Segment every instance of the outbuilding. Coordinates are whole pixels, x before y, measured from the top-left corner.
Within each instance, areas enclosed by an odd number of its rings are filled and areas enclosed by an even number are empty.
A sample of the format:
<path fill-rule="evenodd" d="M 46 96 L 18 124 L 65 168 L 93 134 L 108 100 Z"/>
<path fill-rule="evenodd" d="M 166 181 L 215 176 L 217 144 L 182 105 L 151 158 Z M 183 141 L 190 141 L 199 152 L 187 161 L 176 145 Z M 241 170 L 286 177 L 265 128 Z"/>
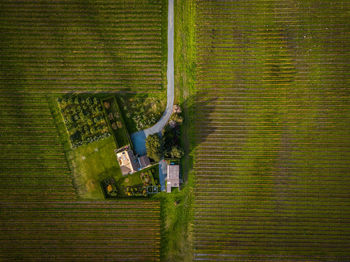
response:
<path fill-rule="evenodd" d="M 180 170 L 179 165 L 168 165 L 167 168 L 167 172 L 166 183 L 167 193 L 170 193 L 173 187 L 174 188 L 179 188 L 180 184 L 179 173 Z"/>

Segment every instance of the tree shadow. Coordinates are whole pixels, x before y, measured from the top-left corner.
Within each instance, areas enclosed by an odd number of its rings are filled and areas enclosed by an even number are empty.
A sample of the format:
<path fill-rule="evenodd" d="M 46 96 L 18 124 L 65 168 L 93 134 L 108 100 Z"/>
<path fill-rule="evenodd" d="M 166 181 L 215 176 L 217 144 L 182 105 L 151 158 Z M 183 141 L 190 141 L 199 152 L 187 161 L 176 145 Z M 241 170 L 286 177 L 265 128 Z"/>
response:
<path fill-rule="evenodd" d="M 185 152 L 186 163 L 190 166 L 192 159 L 192 154 L 197 146 L 207 139 L 208 135 L 215 131 L 215 127 L 210 125 L 210 116 L 215 108 L 216 97 L 209 96 L 203 92 L 198 92 L 193 95 L 188 97 L 181 103 L 179 105 L 181 109 L 181 115 L 184 119 L 182 125 L 180 126 L 181 138 L 181 144 Z M 144 130 L 130 133 L 131 140 L 132 140 L 135 152 L 140 155 L 146 155 L 146 149 L 145 144 L 146 136 Z M 129 93 L 128 96 L 132 98 L 138 95 L 135 93 Z M 125 92 L 116 94 L 126 94 Z M 126 118 L 124 110 L 124 118 Z M 185 170 L 187 170 L 186 166 Z"/>
<path fill-rule="evenodd" d="M 215 104 L 217 99 L 215 96 L 211 96 L 204 92 L 200 91 L 190 96 L 181 103 L 181 108 L 183 108 L 184 121 L 181 130 L 181 136 L 182 146 L 184 150 L 185 154 L 182 161 L 183 167 L 182 167 L 184 179 L 186 182 L 188 178 L 188 171 L 192 168 L 193 162 L 193 158 L 196 148 L 202 143 L 206 140 L 209 135 L 215 132 L 216 128 L 211 125 L 211 115 L 215 109 Z"/>
<path fill-rule="evenodd" d="M 185 185 L 190 180 L 188 174 L 193 164 L 193 157 L 196 150 L 207 138 L 211 134 L 216 131 L 216 127 L 212 123 L 212 114 L 215 109 L 217 101 L 217 97 L 201 91 L 194 94 L 186 98 L 183 102 L 179 104 L 182 110 L 183 122 L 181 126 L 181 143 L 184 150 L 185 154 L 181 161 L 181 171 Z M 179 241 L 184 241 L 186 236 L 182 239 L 174 239 L 173 235 L 179 236 L 178 230 L 184 230 L 183 233 L 186 234 L 187 230 L 182 227 L 187 227 L 191 216 L 189 204 L 191 206 L 191 189 L 187 187 L 169 197 L 162 195 L 159 196 L 161 204 L 161 221 L 162 219 L 161 230 L 162 239 L 161 246 L 161 260 L 167 261 L 168 259 L 180 260 L 184 259 L 179 255 L 183 250 L 179 251 L 179 246 L 174 247 L 176 250 L 170 250 L 169 248 Z M 171 216 L 176 216 L 174 224 L 168 225 L 168 221 Z"/>

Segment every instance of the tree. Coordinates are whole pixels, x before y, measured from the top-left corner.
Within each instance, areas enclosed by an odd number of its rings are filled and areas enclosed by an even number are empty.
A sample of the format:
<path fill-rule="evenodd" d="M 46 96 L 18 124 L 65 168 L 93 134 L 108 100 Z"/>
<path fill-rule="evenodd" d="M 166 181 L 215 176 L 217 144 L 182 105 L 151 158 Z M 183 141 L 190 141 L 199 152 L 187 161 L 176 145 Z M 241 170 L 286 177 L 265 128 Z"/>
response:
<path fill-rule="evenodd" d="M 149 135 L 146 140 L 146 145 L 147 155 L 152 159 L 157 162 L 160 161 L 161 158 L 163 153 L 162 148 L 162 142 L 160 138 L 157 134 L 153 134 L 155 135 Z"/>
<path fill-rule="evenodd" d="M 172 120 L 180 125 L 182 124 L 183 120 L 182 116 L 179 114 L 175 113 L 171 116 L 170 120 Z"/>
<path fill-rule="evenodd" d="M 77 113 L 77 109 L 74 107 L 72 108 L 71 109 L 71 114 L 74 115 Z"/>
<path fill-rule="evenodd" d="M 67 107 L 67 103 L 65 99 L 59 98 L 57 99 L 61 108 L 61 109 L 65 109 Z"/>
<path fill-rule="evenodd" d="M 183 149 L 176 146 L 173 146 L 170 152 L 170 156 L 173 158 L 177 158 L 180 159 L 184 154 L 183 150 L 181 150 Z"/>
<path fill-rule="evenodd" d="M 85 118 L 85 116 L 82 111 L 81 113 L 80 111 L 79 116 L 81 120 L 84 120 Z"/>
<path fill-rule="evenodd" d="M 87 97 L 85 101 L 86 101 L 87 105 L 91 105 L 92 102 L 90 97 Z"/>

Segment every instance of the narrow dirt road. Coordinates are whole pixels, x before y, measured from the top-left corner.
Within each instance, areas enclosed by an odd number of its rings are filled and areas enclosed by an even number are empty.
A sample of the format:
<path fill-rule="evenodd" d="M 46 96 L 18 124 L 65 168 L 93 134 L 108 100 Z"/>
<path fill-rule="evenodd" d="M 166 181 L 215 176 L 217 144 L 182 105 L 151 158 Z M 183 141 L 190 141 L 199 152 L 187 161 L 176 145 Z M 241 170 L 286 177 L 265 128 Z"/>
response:
<path fill-rule="evenodd" d="M 167 123 L 172 113 L 173 106 L 174 102 L 174 7 L 173 0 L 169 0 L 168 3 L 168 45 L 167 68 L 167 104 L 166 109 L 161 118 L 155 125 L 149 128 L 132 134 L 131 137 L 134 146 L 134 150 L 140 155 L 146 154 L 145 141 L 146 137 L 156 133 L 160 133 Z"/>

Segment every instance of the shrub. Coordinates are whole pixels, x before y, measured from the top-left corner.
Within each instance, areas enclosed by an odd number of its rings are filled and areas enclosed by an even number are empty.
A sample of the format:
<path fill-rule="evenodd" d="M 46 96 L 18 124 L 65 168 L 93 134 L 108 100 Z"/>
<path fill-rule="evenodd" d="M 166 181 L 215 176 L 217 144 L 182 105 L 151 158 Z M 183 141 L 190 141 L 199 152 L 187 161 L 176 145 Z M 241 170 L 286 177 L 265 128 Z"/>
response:
<path fill-rule="evenodd" d="M 173 158 L 177 158 L 180 159 L 184 154 L 183 149 L 180 148 L 176 146 L 173 146 L 170 152 L 170 156 Z"/>
<path fill-rule="evenodd" d="M 183 120 L 182 116 L 179 114 L 175 113 L 171 116 L 170 120 L 172 120 L 180 125 L 182 124 Z"/>
<path fill-rule="evenodd" d="M 92 101 L 90 97 L 87 97 L 85 100 L 88 105 L 91 105 L 92 103 Z"/>
<path fill-rule="evenodd" d="M 146 148 L 148 157 L 149 157 L 152 159 L 157 162 L 160 161 L 161 158 L 163 153 L 162 148 L 162 142 L 158 135 L 156 134 L 152 135 L 149 135 L 146 140 Z"/>
<path fill-rule="evenodd" d="M 109 113 L 108 116 L 110 120 L 114 120 L 114 117 L 112 113 Z"/>
<path fill-rule="evenodd" d="M 110 103 L 106 101 L 104 103 L 104 107 L 108 110 L 110 107 Z"/>

